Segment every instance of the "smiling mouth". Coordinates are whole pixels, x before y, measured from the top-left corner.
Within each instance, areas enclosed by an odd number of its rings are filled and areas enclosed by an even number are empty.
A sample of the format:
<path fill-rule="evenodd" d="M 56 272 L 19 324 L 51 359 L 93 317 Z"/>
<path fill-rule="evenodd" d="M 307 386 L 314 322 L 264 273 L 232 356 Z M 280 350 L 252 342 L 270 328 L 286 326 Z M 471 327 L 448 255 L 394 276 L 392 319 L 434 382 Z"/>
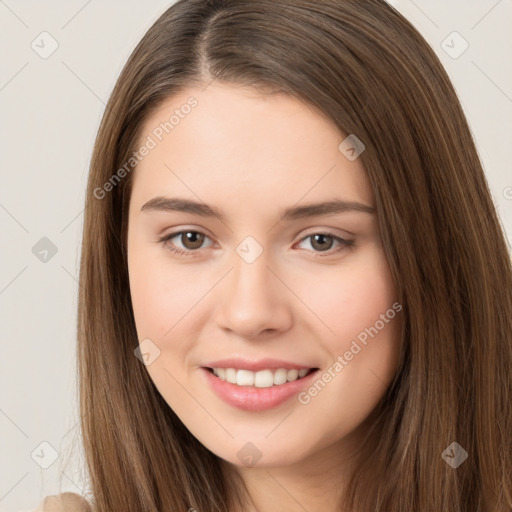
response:
<path fill-rule="evenodd" d="M 264 388 L 273 387 L 277 387 L 290 382 L 301 379 L 318 370 L 320 368 L 300 369 L 288 369 L 280 368 L 275 370 L 267 369 L 254 372 L 255 371 L 231 368 L 213 368 L 205 367 L 206 370 L 221 380 L 242 387 Z"/>

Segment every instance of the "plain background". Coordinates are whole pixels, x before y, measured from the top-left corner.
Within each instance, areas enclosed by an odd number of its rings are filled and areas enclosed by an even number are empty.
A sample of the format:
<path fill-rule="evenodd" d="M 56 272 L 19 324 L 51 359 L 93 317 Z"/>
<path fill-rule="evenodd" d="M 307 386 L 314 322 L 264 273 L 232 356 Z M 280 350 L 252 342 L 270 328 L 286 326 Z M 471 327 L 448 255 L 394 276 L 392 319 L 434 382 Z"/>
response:
<path fill-rule="evenodd" d="M 41 1 L 0 0 L 0 40 L 1 46 L 0 91 L 0 184 L 0 221 L 1 231 L 0 302 L 2 353 L 0 367 L 0 512 L 34 509 L 44 495 L 59 493 L 59 479 L 64 491 L 87 493 L 80 467 L 83 461 L 79 435 L 76 384 L 76 297 L 85 187 L 92 146 L 105 105 L 124 63 L 147 29 L 173 2 L 161 0 L 103 0 Z M 454 83 L 474 135 L 498 211 L 509 240 L 512 240 L 512 58 L 512 0 L 401 0 L 390 2 L 416 26 L 439 56 Z M 32 250 L 44 236 L 53 243 L 55 255 L 50 252 L 45 263 Z M 39 35 L 46 30 L 59 46 L 46 60 L 32 48 L 32 44 L 50 49 L 49 37 Z M 452 54 L 461 50 L 464 43 L 454 30 L 470 45 L 457 59 Z"/>

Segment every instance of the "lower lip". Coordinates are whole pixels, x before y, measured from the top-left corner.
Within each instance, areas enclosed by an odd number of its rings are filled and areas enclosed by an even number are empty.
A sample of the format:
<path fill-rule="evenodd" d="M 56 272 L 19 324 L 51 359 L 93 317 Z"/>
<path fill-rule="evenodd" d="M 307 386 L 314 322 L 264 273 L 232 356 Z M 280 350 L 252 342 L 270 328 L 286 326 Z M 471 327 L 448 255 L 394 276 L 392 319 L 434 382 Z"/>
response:
<path fill-rule="evenodd" d="M 203 367 L 201 369 L 214 392 L 222 399 L 230 405 L 248 411 L 260 411 L 276 407 L 283 403 L 299 392 L 306 386 L 308 386 L 316 375 L 318 370 L 314 371 L 302 378 L 280 385 L 263 388 L 244 386 L 240 386 L 222 380 L 207 369 Z"/>

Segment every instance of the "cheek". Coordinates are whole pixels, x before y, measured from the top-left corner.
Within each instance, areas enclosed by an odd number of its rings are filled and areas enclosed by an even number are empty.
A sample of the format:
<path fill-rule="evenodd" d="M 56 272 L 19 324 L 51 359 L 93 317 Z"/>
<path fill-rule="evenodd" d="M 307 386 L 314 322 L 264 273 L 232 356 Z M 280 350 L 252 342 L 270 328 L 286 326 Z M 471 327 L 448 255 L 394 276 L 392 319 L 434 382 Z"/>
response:
<path fill-rule="evenodd" d="M 330 360 L 310 388 L 300 395 L 299 399 L 308 415 L 324 419 L 322 426 L 327 442 L 335 441 L 361 424 L 379 402 L 396 373 L 400 352 L 401 307 L 396 301 L 394 281 L 383 253 L 375 251 L 349 266 L 342 267 L 327 286 L 317 289 L 315 311 L 330 329 L 322 329 L 325 333 L 319 340 L 330 356 Z"/>
<path fill-rule="evenodd" d="M 158 347 L 159 354 L 152 363 L 145 368 L 159 391 L 173 409 L 187 400 L 187 395 L 181 394 L 180 387 L 174 379 L 181 383 L 187 378 L 185 369 L 189 351 L 197 335 L 196 331 L 198 323 L 194 319 L 194 307 L 205 293 L 200 279 L 191 279 L 189 267 L 170 266 L 157 251 L 134 249 L 130 254 L 129 262 L 130 290 L 135 323 L 139 342 L 148 339 Z"/>
<path fill-rule="evenodd" d="M 129 261 L 128 265 L 130 280 L 130 292 L 138 336 L 153 338 L 160 341 L 165 337 L 172 338 L 180 325 L 186 323 L 186 315 L 191 314 L 194 306 L 205 292 L 204 282 L 194 273 L 191 277 L 190 266 L 170 265 L 163 248 L 158 247 L 145 250 L 134 248 L 129 253 Z"/>
<path fill-rule="evenodd" d="M 318 279 L 315 294 L 309 294 L 311 308 L 327 327 L 322 327 L 324 335 L 318 338 L 323 347 L 330 356 L 332 364 L 338 360 L 338 365 L 330 370 L 331 374 L 324 377 L 332 383 L 328 385 L 332 392 L 324 395 L 324 399 L 334 407 L 342 405 L 344 410 L 360 411 L 361 418 L 372 409 L 396 373 L 400 351 L 400 337 L 401 307 L 397 304 L 395 285 L 385 255 L 379 247 L 374 250 L 365 252 L 364 256 L 354 260 L 353 264 L 340 266 L 338 271 L 332 273 L 330 280 Z M 350 388 L 350 394 L 345 393 Z"/>
<path fill-rule="evenodd" d="M 373 326 L 380 316 L 390 309 L 395 301 L 395 288 L 391 273 L 383 252 L 377 247 L 373 250 L 369 250 L 349 264 L 340 265 L 338 269 L 329 268 L 325 277 L 318 276 L 314 283 L 306 282 L 307 289 L 302 292 L 308 300 L 308 307 L 324 322 L 326 335 L 322 338 L 330 345 L 331 349 L 342 350 L 347 341 L 349 345 L 351 340 L 367 328 Z"/>

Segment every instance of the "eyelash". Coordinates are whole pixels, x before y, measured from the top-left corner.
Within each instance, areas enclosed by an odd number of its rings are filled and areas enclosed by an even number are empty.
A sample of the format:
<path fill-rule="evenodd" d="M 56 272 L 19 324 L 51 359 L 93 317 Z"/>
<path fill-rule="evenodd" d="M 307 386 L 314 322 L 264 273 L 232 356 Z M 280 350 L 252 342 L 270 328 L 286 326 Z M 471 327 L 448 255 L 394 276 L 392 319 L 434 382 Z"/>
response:
<path fill-rule="evenodd" d="M 315 251 L 310 251 L 316 253 L 315 257 L 321 257 L 319 258 L 330 256 L 335 253 L 342 251 L 344 249 L 349 249 L 354 245 L 354 240 L 347 240 L 328 232 L 316 232 L 308 235 L 301 239 L 299 243 L 316 235 L 321 235 L 333 238 L 341 244 L 338 249 L 330 249 L 322 253 Z M 158 240 L 165 248 L 167 242 L 179 235 L 186 233 L 194 233 L 203 235 L 208 238 L 209 238 L 206 234 L 196 230 L 183 230 L 166 235 Z M 190 257 L 194 257 L 194 253 L 198 252 L 198 249 L 194 250 L 183 250 L 178 248 L 173 244 L 167 248 L 171 251 L 171 252 Z"/>

